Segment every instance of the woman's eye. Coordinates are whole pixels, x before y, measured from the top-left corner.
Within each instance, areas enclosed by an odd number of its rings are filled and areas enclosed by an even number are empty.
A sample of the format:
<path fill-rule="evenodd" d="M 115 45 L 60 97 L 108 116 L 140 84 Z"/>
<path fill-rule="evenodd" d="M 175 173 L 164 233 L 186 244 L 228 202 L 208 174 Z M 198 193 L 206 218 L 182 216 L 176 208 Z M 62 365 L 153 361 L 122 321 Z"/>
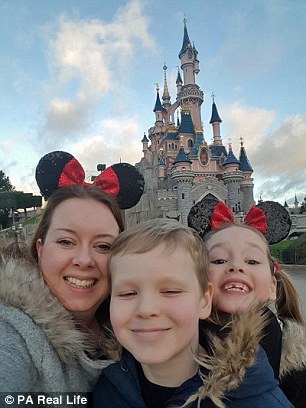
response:
<path fill-rule="evenodd" d="M 96 245 L 96 248 L 101 252 L 106 253 L 104 252 L 109 252 L 111 249 L 111 245 L 107 243 L 103 243 Z"/>
<path fill-rule="evenodd" d="M 66 239 L 61 239 L 56 242 L 63 246 L 67 247 L 72 245 L 72 242 L 70 240 Z"/>

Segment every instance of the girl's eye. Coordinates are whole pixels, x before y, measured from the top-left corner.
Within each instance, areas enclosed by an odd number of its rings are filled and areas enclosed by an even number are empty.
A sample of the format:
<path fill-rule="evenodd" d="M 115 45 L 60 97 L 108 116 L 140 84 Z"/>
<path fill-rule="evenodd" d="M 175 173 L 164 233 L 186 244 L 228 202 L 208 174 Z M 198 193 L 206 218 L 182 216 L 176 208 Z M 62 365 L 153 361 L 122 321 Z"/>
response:
<path fill-rule="evenodd" d="M 211 263 L 216 264 L 223 264 L 227 261 L 223 259 L 215 259 L 217 260 L 212 260 Z"/>
<path fill-rule="evenodd" d="M 72 241 L 71 241 L 67 239 L 61 239 L 56 242 L 65 247 L 68 247 L 72 245 Z"/>
<path fill-rule="evenodd" d="M 102 243 L 97 245 L 96 244 L 96 248 L 101 252 L 106 253 L 110 251 L 111 249 L 111 245 L 107 243 Z"/>
<path fill-rule="evenodd" d="M 247 261 L 247 263 L 251 265 L 255 265 L 259 264 L 259 262 L 255 260 L 251 260 L 253 259 Z"/>

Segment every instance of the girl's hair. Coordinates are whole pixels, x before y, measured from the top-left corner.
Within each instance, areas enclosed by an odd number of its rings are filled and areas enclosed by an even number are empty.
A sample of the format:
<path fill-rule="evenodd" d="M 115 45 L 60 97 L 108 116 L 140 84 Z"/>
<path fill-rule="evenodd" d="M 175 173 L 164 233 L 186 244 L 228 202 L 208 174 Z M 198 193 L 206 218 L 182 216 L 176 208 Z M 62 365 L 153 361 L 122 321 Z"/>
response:
<path fill-rule="evenodd" d="M 38 239 L 41 239 L 43 245 L 52 221 L 52 216 L 55 209 L 63 202 L 69 199 L 75 198 L 84 199 L 91 199 L 101 203 L 108 207 L 111 211 L 119 227 L 120 232 L 124 230 L 124 226 L 120 210 L 114 198 L 96 186 L 91 186 L 73 185 L 71 186 L 64 187 L 55 191 L 48 200 L 46 208 L 44 210 L 43 214 L 31 243 L 30 250 L 32 256 L 37 263 L 38 261 L 38 255 L 36 245 Z"/>
<path fill-rule="evenodd" d="M 116 256 L 130 253 L 135 254 L 142 254 L 148 252 L 163 243 L 169 251 L 176 249 L 180 245 L 187 251 L 193 260 L 197 276 L 201 289 L 206 293 L 208 285 L 208 252 L 202 240 L 196 231 L 173 220 L 167 219 L 153 219 L 134 226 L 128 229 L 118 236 L 113 243 L 111 250 L 111 259 Z M 111 270 L 111 262 L 110 264 L 110 272 Z"/>
<path fill-rule="evenodd" d="M 211 237 L 221 230 L 233 227 L 249 229 L 259 236 L 266 245 L 267 255 L 272 276 L 275 276 L 277 282 L 275 306 L 279 319 L 290 318 L 304 325 L 304 321 L 301 310 L 301 305 L 299 297 L 290 277 L 284 270 L 280 270 L 275 273 L 275 262 L 276 262 L 271 253 L 269 245 L 265 237 L 259 230 L 244 224 L 237 224 L 225 223 L 219 228 L 208 233 L 204 239 L 204 242 L 207 243 Z"/>

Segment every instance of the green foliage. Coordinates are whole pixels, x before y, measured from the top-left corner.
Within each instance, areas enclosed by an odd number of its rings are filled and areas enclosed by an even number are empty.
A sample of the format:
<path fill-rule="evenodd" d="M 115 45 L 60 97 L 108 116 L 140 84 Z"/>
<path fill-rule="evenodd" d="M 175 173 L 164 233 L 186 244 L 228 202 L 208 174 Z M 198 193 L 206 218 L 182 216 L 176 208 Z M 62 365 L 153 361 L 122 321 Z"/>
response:
<path fill-rule="evenodd" d="M 284 250 L 282 254 L 284 262 L 284 263 L 293 264 L 297 264 L 306 265 L 306 233 L 302 234 L 298 239 L 292 241 L 292 243 L 288 248 L 284 249 Z"/>
<path fill-rule="evenodd" d="M 8 176 L 6 176 L 4 172 L 1 169 L 0 172 L 0 192 L 6 191 L 10 191 L 14 190 L 14 188 L 10 181 Z"/>
<path fill-rule="evenodd" d="M 290 247 L 293 242 L 292 240 L 284 240 L 276 244 L 270 246 L 270 249 L 273 257 L 277 260 L 282 263 L 284 263 L 283 255 L 283 251 L 289 247 Z"/>

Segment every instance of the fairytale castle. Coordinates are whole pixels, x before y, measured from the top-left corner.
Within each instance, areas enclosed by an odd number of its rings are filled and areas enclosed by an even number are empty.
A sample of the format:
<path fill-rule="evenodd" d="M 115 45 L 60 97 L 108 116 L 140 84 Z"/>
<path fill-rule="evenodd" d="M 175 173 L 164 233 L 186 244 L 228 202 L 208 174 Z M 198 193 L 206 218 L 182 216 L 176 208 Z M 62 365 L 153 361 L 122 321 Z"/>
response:
<path fill-rule="evenodd" d="M 126 218 L 127 224 L 131 225 L 148 219 L 162 217 L 175 218 L 186 224 L 189 211 L 192 205 L 202 200 L 208 196 L 213 196 L 229 205 L 235 214 L 244 214 L 254 203 L 252 170 L 242 139 L 238 159 L 234 154 L 231 144 L 227 148 L 223 143 L 221 135 L 221 120 L 213 97 L 210 123 L 212 127 L 212 143 L 208 144 L 204 136 L 204 130 L 201 118 L 201 107 L 204 100 L 204 93 L 196 83 L 196 75 L 200 72 L 199 65 L 198 52 L 190 40 L 185 20 L 184 27 L 183 43 L 178 55 L 180 62 L 176 82 L 176 93 L 175 102 L 171 102 L 167 81 L 166 66 L 164 66 L 164 80 L 163 93 L 161 97 L 158 85 L 156 100 L 153 111 L 155 115 L 155 122 L 142 139 L 143 158 L 135 165 L 144 176 L 146 185 L 144 195 L 136 207 L 127 211 Z"/>

